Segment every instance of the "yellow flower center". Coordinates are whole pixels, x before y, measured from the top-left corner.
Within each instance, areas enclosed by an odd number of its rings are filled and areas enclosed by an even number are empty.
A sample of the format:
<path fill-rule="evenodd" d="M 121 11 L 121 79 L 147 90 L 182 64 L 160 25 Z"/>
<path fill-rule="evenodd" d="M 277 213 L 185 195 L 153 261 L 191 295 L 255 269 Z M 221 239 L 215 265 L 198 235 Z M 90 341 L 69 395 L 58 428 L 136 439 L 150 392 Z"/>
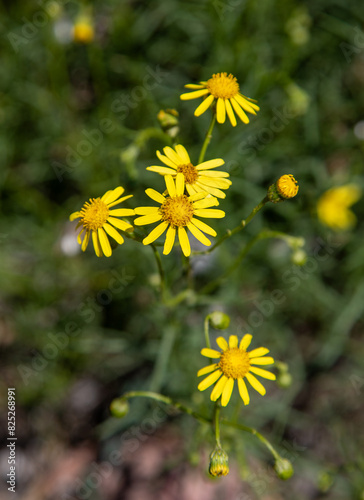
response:
<path fill-rule="evenodd" d="M 162 216 L 162 220 L 170 223 L 174 227 L 180 227 L 185 226 L 190 223 L 194 213 L 193 203 L 188 199 L 186 195 L 179 195 L 181 196 L 168 197 L 165 202 L 161 205 L 160 210 Z"/>
<path fill-rule="evenodd" d="M 220 369 L 226 377 L 235 379 L 242 378 L 249 372 L 250 366 L 250 359 L 248 353 L 245 351 L 237 347 L 235 348 L 230 348 L 221 354 L 219 365 Z"/>
<path fill-rule="evenodd" d="M 182 165 L 178 165 L 177 169 L 177 173 L 183 173 L 183 174 L 185 178 L 185 183 L 188 184 L 194 184 L 196 181 L 198 177 L 198 172 L 196 168 L 190 163 Z"/>
<path fill-rule="evenodd" d="M 82 223 L 85 228 L 89 230 L 96 230 L 102 227 L 107 220 L 109 216 L 109 210 L 107 205 L 99 198 L 89 199 L 90 203 L 86 202 L 80 212 L 81 216 Z"/>
<path fill-rule="evenodd" d="M 226 72 L 224 73 L 218 73 L 213 75 L 207 82 L 207 87 L 211 94 L 216 98 L 230 99 L 239 93 L 239 86 L 235 77 L 230 73 L 228 77 Z"/>
<path fill-rule="evenodd" d="M 298 184 L 298 183 L 293 176 L 294 175 L 287 174 L 289 175 L 284 175 L 279 178 L 276 184 L 279 193 L 283 198 L 287 198 L 288 199 L 294 197 L 297 193 L 299 189 Z"/>

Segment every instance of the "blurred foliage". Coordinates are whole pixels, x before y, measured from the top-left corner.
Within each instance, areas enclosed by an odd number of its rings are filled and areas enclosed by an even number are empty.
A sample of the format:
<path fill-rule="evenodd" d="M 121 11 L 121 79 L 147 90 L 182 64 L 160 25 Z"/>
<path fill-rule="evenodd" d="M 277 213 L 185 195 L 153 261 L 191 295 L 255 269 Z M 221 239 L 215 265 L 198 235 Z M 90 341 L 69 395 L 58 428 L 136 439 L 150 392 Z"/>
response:
<path fill-rule="evenodd" d="M 252 404 L 242 409 L 236 393 L 226 412 L 269 433 L 274 444 L 288 448 L 296 473 L 289 483 L 277 485 L 283 498 L 358 499 L 364 489 L 363 358 L 364 249 L 362 245 L 364 206 L 362 198 L 353 208 L 359 222 L 351 232 L 336 233 L 318 223 L 316 201 L 329 188 L 351 182 L 364 189 L 363 167 L 364 123 L 364 16 L 361 2 L 317 1 L 178 1 L 174 0 L 81 2 L 67 1 L 33 2 L 29 1 L 4 1 L 1 6 L 0 145 L 1 179 L 0 272 L 1 399 L 5 398 L 7 385 L 17 387 L 18 433 L 25 443 L 56 434 L 71 444 L 87 439 L 98 439 L 101 450 L 111 438 L 148 412 L 149 405 L 133 402 L 128 417 L 120 422 L 109 416 L 109 401 L 130 389 L 149 389 L 151 383 L 166 394 L 211 413 L 208 393 L 198 393 L 196 371 L 205 364 L 199 352 L 204 345 L 203 319 L 212 310 L 222 310 L 232 318 L 228 333 L 252 332 L 257 345 L 268 345 L 275 358 L 288 364 L 293 383 L 285 390 L 271 383 L 265 398 L 252 394 Z M 179 100 L 184 84 L 201 81 L 222 70 L 237 76 L 242 93 L 258 100 L 261 110 L 248 126 L 216 126 L 206 159 L 222 157 L 233 182 L 221 207 L 228 215 L 214 224 L 219 235 L 238 224 L 264 196 L 269 185 L 285 172 L 293 174 L 301 186 L 296 199 L 265 207 L 245 230 L 226 242 L 214 254 L 193 259 L 197 289 L 222 273 L 247 241 L 265 227 L 304 238 L 307 260 L 296 266 L 292 250 L 281 240 L 262 240 L 228 279 L 201 304 L 181 304 L 172 317 L 158 302 L 158 273 L 151 249 L 128 240 L 108 258 L 97 259 L 90 247 L 84 255 L 80 253 L 68 216 L 91 197 L 96 197 L 120 184 L 135 196 L 127 202 L 130 207 L 146 204 L 146 187 L 162 188 L 162 179 L 145 168 L 156 163 L 155 152 L 171 142 L 159 127 L 157 115 L 161 109 L 173 108 L 179 111 L 180 127 L 179 139 L 196 161 L 210 117 L 193 117 L 196 104 Z M 213 443 L 213 437 L 184 416 L 179 425 L 194 449 Z M 70 402 L 77 383 L 91 379 L 102 391 L 95 407 L 84 396 L 75 411 Z M 185 278 L 178 247 L 162 261 L 177 294 Z M 72 26 L 82 13 L 91 17 L 95 33 L 89 44 L 72 41 Z M 232 429 L 224 429 L 223 438 L 236 453 L 268 459 L 248 435 L 243 451 Z M 172 350 L 163 380 L 153 371 L 164 329 L 170 329 L 163 348 Z"/>

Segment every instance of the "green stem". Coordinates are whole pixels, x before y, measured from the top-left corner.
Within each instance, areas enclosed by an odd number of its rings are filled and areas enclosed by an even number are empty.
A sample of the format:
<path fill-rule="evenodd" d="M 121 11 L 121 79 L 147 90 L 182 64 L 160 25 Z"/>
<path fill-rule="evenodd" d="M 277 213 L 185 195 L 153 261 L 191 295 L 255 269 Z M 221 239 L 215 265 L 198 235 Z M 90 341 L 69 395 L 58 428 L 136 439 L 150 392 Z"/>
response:
<path fill-rule="evenodd" d="M 246 227 L 247 225 L 253 218 L 265 205 L 269 201 L 266 196 L 252 211 L 246 219 L 242 220 L 240 224 L 231 230 L 227 230 L 227 233 L 218 240 L 212 247 L 207 250 L 203 251 L 197 251 L 193 252 L 193 255 L 198 255 L 202 254 L 204 255 L 208 254 L 212 252 L 226 240 Z"/>
<path fill-rule="evenodd" d="M 220 409 L 220 404 L 218 401 L 215 403 L 214 412 L 214 419 L 215 431 L 216 445 L 221 448 L 220 435 L 220 413 L 221 407 Z"/>
<path fill-rule="evenodd" d="M 202 146 L 198 161 L 198 165 L 204 161 L 205 154 L 212 137 L 212 133 L 216 120 L 216 113 L 214 112 L 207 132 L 205 138 L 204 142 Z"/>
<path fill-rule="evenodd" d="M 172 406 L 181 411 L 187 414 L 192 416 L 202 423 L 206 423 L 211 424 L 211 420 L 201 415 L 190 408 L 166 396 L 164 396 L 158 393 L 147 391 L 131 391 L 124 394 L 122 397 L 127 399 L 137 397 L 146 397 L 154 400 L 159 401 Z"/>
<path fill-rule="evenodd" d="M 271 453 L 275 459 L 281 458 L 279 454 L 267 439 L 255 429 L 244 425 L 232 422 L 229 421 L 223 418 L 221 421 L 222 424 L 230 426 L 249 433 L 257 437 L 266 447 Z"/>
<path fill-rule="evenodd" d="M 181 411 L 193 417 L 200 422 L 207 424 L 214 424 L 217 444 L 220 444 L 220 431 L 218 422 L 224 425 L 238 429 L 251 434 L 255 436 L 263 443 L 273 456 L 276 459 L 280 458 L 279 454 L 271 444 L 267 438 L 266 438 L 254 428 L 246 426 L 242 424 L 231 422 L 224 418 L 220 419 L 220 406 L 218 402 L 215 407 L 213 420 L 202 415 L 188 407 L 166 396 L 150 391 L 130 391 L 121 396 L 123 398 L 128 399 L 136 397 L 144 397 L 159 401 L 172 406 Z"/>

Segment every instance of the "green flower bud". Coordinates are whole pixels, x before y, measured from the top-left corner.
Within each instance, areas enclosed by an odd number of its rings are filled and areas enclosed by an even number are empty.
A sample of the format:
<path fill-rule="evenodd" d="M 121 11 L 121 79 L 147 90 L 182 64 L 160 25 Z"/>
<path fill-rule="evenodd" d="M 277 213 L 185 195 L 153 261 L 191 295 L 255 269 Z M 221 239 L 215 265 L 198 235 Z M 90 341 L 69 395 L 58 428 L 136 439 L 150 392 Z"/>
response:
<path fill-rule="evenodd" d="M 277 378 L 276 377 L 277 382 L 280 387 L 285 389 L 291 386 L 292 382 L 292 376 L 289 372 L 289 368 L 287 364 L 280 361 L 275 361 L 275 365 L 278 371 Z"/>
<path fill-rule="evenodd" d="M 217 446 L 213 451 L 210 456 L 209 472 L 211 476 L 216 477 L 224 476 L 228 475 L 229 471 L 228 460 L 228 456 L 226 452 L 222 448 Z"/>
<path fill-rule="evenodd" d="M 307 261 L 307 256 L 306 252 L 302 249 L 296 249 L 292 254 L 291 259 L 292 263 L 298 266 L 304 266 Z"/>
<path fill-rule="evenodd" d="M 226 314 L 220 311 L 215 311 L 209 315 L 209 317 L 212 327 L 216 329 L 223 330 L 229 327 L 230 321 L 230 317 Z"/>
<path fill-rule="evenodd" d="M 291 462 L 287 459 L 280 457 L 276 460 L 274 467 L 274 469 L 278 477 L 283 480 L 287 480 L 288 479 L 293 475 L 294 471 Z"/>
<path fill-rule="evenodd" d="M 117 418 L 122 418 L 126 416 L 128 414 L 129 410 L 129 404 L 126 398 L 121 397 L 116 399 L 115 399 L 111 402 L 110 407 L 110 411 L 113 416 Z"/>
<path fill-rule="evenodd" d="M 174 109 L 167 109 L 165 110 L 160 110 L 157 116 L 157 118 L 162 129 L 166 134 L 173 138 L 176 137 L 179 132 L 179 123 L 178 119 L 179 113 Z"/>

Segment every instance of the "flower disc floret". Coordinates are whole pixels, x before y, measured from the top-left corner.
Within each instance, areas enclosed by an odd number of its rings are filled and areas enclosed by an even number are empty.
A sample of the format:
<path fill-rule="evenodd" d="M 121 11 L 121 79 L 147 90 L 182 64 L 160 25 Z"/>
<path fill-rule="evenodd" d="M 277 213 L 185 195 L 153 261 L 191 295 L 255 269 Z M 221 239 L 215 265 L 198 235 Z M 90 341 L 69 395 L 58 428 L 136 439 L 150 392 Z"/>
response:
<path fill-rule="evenodd" d="M 155 172 L 161 175 L 172 175 L 175 180 L 178 173 L 183 174 L 186 188 L 189 196 L 199 192 L 206 192 L 217 198 L 225 198 L 226 194 L 222 190 L 228 189 L 232 183 L 228 178 L 230 173 L 214 170 L 225 163 L 221 158 L 209 160 L 194 166 L 187 151 L 180 143 L 173 148 L 169 147 L 164 147 L 162 155 L 159 150 L 156 153 L 159 159 L 166 166 L 153 166 L 147 167 L 147 170 Z"/>
<path fill-rule="evenodd" d="M 222 218 L 226 215 L 222 210 L 212 209 L 210 207 L 218 205 L 217 199 L 211 196 L 207 197 L 207 192 L 199 192 L 189 196 L 184 195 L 185 183 L 185 179 L 183 173 L 176 173 L 175 181 L 170 174 L 165 175 L 165 179 L 168 195 L 166 196 L 152 189 L 147 189 L 146 194 L 153 200 L 161 204 L 159 207 L 139 207 L 135 209 L 135 213 L 141 216 L 134 220 L 134 225 L 143 225 L 160 222 L 143 241 L 144 245 L 151 244 L 166 231 L 166 237 L 164 245 L 163 254 L 168 255 L 172 249 L 175 241 L 176 233 L 178 237 L 183 252 L 185 256 L 190 256 L 191 250 L 186 228 L 203 244 L 207 246 L 211 245 L 211 241 L 206 237 L 204 233 L 212 236 L 216 236 L 216 231 L 196 217 Z"/>
<path fill-rule="evenodd" d="M 129 231 L 133 229 L 132 225 L 119 218 L 134 215 L 135 213 L 133 209 L 110 209 L 113 207 L 132 197 L 132 195 L 121 197 L 124 192 L 124 188 L 120 186 L 115 189 L 108 191 L 100 198 L 91 198 L 84 205 L 80 211 L 75 212 L 70 215 L 70 220 L 80 219 L 75 229 L 82 228 L 76 239 L 81 246 L 82 251 L 86 250 L 91 235 L 96 255 L 100 258 L 103 254 L 108 257 L 112 255 L 112 250 L 109 240 L 109 236 L 113 238 L 117 243 L 121 244 L 125 241 L 116 228 L 123 231 Z"/>
<path fill-rule="evenodd" d="M 226 406 L 230 400 L 235 381 L 237 381 L 239 393 L 245 405 L 249 404 L 250 399 L 245 380 L 246 379 L 255 390 L 262 395 L 265 395 L 266 391 L 264 387 L 255 375 L 271 380 L 275 380 L 276 376 L 269 371 L 259 367 L 259 365 L 270 365 L 274 364 L 274 358 L 265 356 L 269 351 L 267 348 L 261 347 L 248 352 L 247 349 L 252 341 L 252 335 L 246 334 L 238 344 L 238 337 L 234 335 L 230 335 L 228 343 L 223 337 L 218 337 L 216 341 L 222 352 L 209 348 L 202 349 L 201 354 L 206 357 L 220 360 L 203 368 L 196 374 L 199 376 L 209 374 L 198 386 L 199 391 L 204 391 L 216 382 L 216 384 L 211 393 L 210 400 L 215 401 L 221 397 L 221 405 Z"/>
<path fill-rule="evenodd" d="M 214 74 L 208 81 L 202 81 L 198 84 L 188 84 L 184 86 L 194 91 L 185 93 L 179 97 L 183 100 L 188 100 L 203 97 L 203 102 L 198 106 L 194 112 L 195 116 L 199 116 L 205 112 L 209 107 L 216 103 L 216 115 L 218 123 L 224 123 L 227 115 L 232 126 L 237 126 L 236 114 L 243 123 L 249 123 L 249 118 L 246 112 L 255 115 L 260 108 L 256 105 L 256 101 L 240 93 L 240 88 L 236 78 L 231 74 L 227 75 L 227 72 Z"/>

